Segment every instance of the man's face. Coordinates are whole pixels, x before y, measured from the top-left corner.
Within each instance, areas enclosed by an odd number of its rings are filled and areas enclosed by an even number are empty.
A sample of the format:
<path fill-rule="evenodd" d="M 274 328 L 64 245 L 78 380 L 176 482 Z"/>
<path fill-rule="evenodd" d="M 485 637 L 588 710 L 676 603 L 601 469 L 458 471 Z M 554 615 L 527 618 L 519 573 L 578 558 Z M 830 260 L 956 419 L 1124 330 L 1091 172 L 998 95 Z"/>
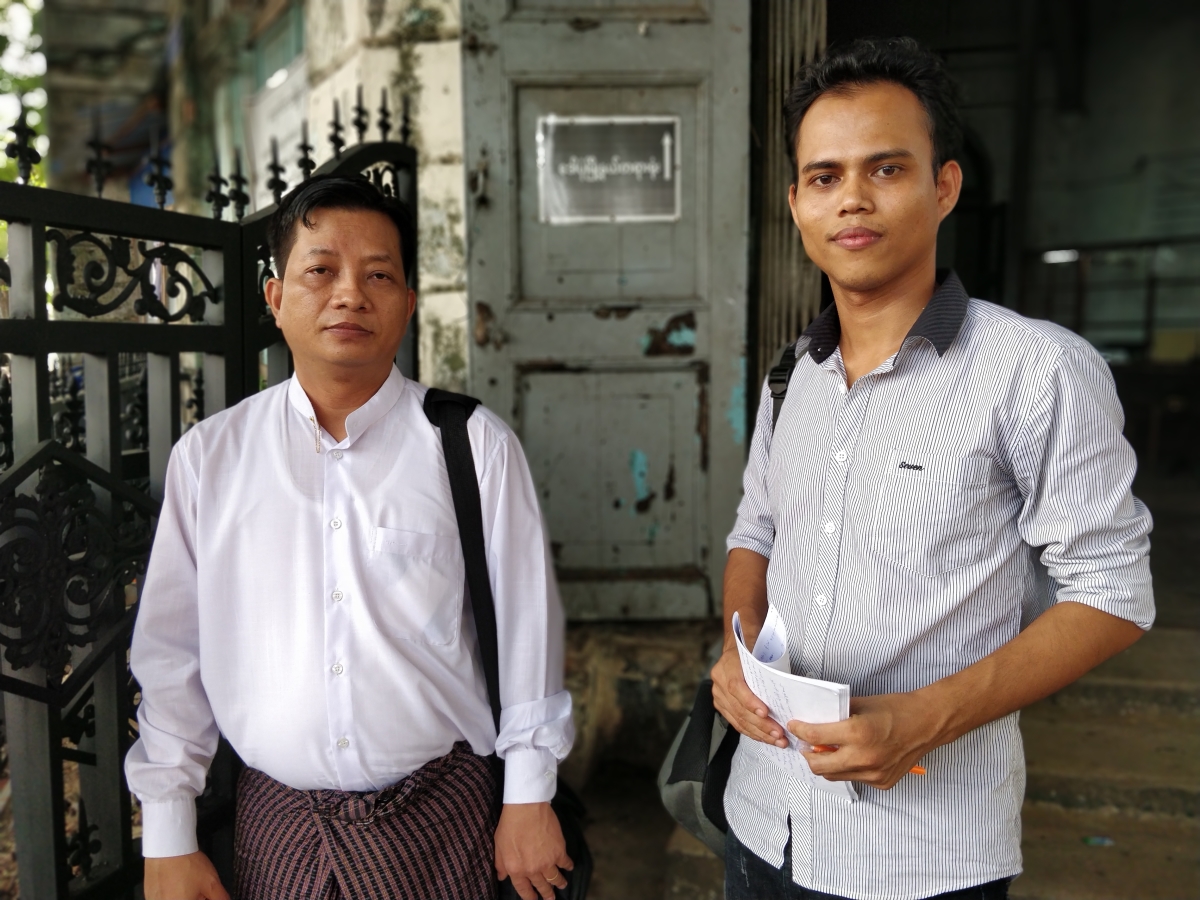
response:
<path fill-rule="evenodd" d="M 319 209 L 310 214 L 311 229 L 297 222 L 294 244 L 287 259 L 282 278 L 271 279 L 266 286 L 266 298 L 298 365 L 308 362 L 351 368 L 383 366 L 395 356 L 416 304 L 415 293 L 406 287 L 398 228 L 384 213 L 364 210 Z"/>
<path fill-rule="evenodd" d="M 802 121 L 797 138 L 798 181 L 788 196 L 792 214 L 810 259 L 838 286 L 857 293 L 878 289 L 929 262 L 936 253 L 936 228 L 957 202 L 962 173 L 956 161 L 946 162 L 935 180 L 932 171 L 933 148 L 927 116 L 917 96 L 902 86 L 884 82 L 864 86 L 846 94 L 825 94 L 812 104 Z"/>

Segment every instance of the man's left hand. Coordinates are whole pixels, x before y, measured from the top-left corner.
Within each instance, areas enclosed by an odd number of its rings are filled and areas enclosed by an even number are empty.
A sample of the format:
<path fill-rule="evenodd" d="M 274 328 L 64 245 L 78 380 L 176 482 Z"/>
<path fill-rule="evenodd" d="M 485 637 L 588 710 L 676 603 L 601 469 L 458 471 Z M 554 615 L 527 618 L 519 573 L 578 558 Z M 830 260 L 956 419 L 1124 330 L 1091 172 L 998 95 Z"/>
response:
<path fill-rule="evenodd" d="M 504 804 L 495 836 L 495 864 L 499 881 L 510 877 L 517 892 L 525 900 L 553 900 L 555 887 L 566 888 L 567 881 L 560 870 L 571 870 L 574 864 L 566 852 L 565 843 L 557 817 L 548 802 L 523 804 Z"/>
<path fill-rule="evenodd" d="M 922 698 L 908 692 L 851 698 L 851 717 L 841 722 L 817 725 L 794 721 L 788 722 L 788 730 L 801 740 L 813 745 L 836 746 L 836 750 L 819 752 L 807 750 L 804 755 L 813 773 L 834 781 L 854 780 L 884 790 L 891 788 L 930 750 L 939 745 L 939 724 Z"/>

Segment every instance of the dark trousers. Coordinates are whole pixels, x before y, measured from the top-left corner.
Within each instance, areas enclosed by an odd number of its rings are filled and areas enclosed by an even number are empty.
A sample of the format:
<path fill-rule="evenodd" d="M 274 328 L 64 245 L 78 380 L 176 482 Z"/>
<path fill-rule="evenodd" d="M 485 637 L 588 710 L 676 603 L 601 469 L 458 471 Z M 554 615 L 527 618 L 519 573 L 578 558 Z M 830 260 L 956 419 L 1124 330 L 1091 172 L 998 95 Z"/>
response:
<path fill-rule="evenodd" d="M 778 869 L 765 862 L 742 844 L 730 829 L 727 835 L 726 856 L 725 900 L 847 900 L 841 897 L 809 889 L 794 883 L 792 877 L 791 843 L 786 847 L 783 865 Z M 986 884 L 936 895 L 928 900 L 1006 900 L 1008 893 L 1008 878 Z"/>

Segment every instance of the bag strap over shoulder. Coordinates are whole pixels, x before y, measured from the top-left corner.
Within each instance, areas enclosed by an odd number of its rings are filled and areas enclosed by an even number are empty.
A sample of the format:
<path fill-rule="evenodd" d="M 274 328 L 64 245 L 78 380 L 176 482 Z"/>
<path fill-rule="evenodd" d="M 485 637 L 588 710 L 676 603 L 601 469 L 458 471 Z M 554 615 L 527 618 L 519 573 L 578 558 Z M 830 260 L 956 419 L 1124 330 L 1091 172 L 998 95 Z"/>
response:
<path fill-rule="evenodd" d="M 803 337 L 799 341 L 790 343 L 784 348 L 779 361 L 770 371 L 768 375 L 768 382 L 772 399 L 772 432 L 774 431 L 787 391 L 790 378 L 799 358 L 807 351 L 809 340 Z"/>
<path fill-rule="evenodd" d="M 478 399 L 430 387 L 426 394 L 423 409 L 430 422 L 441 430 L 441 437 L 465 565 L 466 577 L 488 695 L 496 728 L 499 734 L 501 713 L 499 678 L 497 622 L 486 557 L 480 492 L 467 427 L 467 420 L 480 403 Z"/>

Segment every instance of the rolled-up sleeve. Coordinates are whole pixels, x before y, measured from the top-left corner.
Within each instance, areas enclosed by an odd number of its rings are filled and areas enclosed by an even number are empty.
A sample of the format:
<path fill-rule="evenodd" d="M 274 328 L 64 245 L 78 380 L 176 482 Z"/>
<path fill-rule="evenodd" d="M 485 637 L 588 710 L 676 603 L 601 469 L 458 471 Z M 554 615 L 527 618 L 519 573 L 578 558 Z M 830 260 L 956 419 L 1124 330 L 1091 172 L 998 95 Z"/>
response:
<path fill-rule="evenodd" d="M 143 695 L 138 709 L 139 737 L 127 754 L 125 765 L 127 783 L 142 805 L 143 828 L 142 851 L 145 857 L 168 857 L 197 851 L 195 798 L 203 791 L 209 766 L 218 746 L 219 734 L 200 676 L 198 600 L 195 544 L 196 478 L 186 456 L 185 441 L 172 451 L 166 478 L 165 493 L 133 634 L 130 665 Z"/>
<path fill-rule="evenodd" d="M 490 449 L 480 483 L 488 566 L 495 602 L 499 648 L 501 725 L 496 744 L 497 755 L 505 761 L 504 803 L 529 803 L 550 801 L 556 792 L 558 763 L 570 752 L 574 738 L 571 696 L 563 687 L 565 626 L 547 535 L 531 473 L 517 439 L 497 418 L 479 411 L 471 419 L 472 443 L 477 450 Z M 491 431 L 491 441 L 482 432 Z M 483 415 L 491 428 L 484 427 Z"/>
<path fill-rule="evenodd" d="M 1013 470 L 1024 499 L 1017 526 L 1023 540 L 1040 551 L 1041 560 L 1056 583 L 1055 602 L 1079 602 L 1150 629 L 1155 613 L 1148 554 L 1152 519 L 1145 505 L 1130 493 L 1136 469 L 1136 456 L 1123 435 L 1123 415 L 1110 370 L 1096 351 L 1086 344 L 1066 347 L 1047 373 L 1014 440 Z"/>
<path fill-rule="evenodd" d="M 772 400 L 768 386 L 764 381 L 748 458 L 743 478 L 743 493 L 734 527 L 727 539 L 727 552 L 736 549 L 747 549 L 769 559 L 774 545 L 775 527 L 768 499 L 766 480 L 768 458 L 772 436 Z"/>

